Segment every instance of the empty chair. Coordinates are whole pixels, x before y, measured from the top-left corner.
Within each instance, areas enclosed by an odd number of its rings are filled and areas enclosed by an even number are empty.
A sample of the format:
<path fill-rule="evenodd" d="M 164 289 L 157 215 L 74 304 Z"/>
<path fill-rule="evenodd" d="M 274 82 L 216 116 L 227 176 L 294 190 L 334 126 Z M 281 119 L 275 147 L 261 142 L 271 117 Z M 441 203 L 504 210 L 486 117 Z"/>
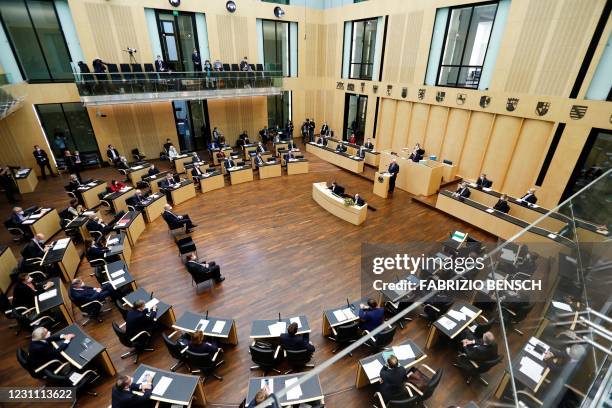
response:
<path fill-rule="evenodd" d="M 359 321 L 355 321 L 340 326 L 332 327 L 332 336 L 327 337 L 338 344 L 336 348 L 331 352 L 335 353 L 339 350 L 345 347 L 359 339 L 361 335 L 359 331 Z M 352 357 L 352 352 L 348 354 Z"/>
<path fill-rule="evenodd" d="M 5 228 L 6 227 L 10 234 L 14 236 L 13 241 L 18 242 L 26 240 L 29 238 L 28 234 L 27 234 L 20 228 L 14 225 L 12 221 L 8 219 L 4 221 Z"/>
<path fill-rule="evenodd" d="M 251 370 L 258 369 L 262 369 L 264 377 L 268 372 L 273 371 L 280 374 L 279 370 L 275 368 L 280 361 L 281 348 L 279 344 L 276 348 L 272 348 L 272 346 L 257 342 L 249 346 L 250 355 L 252 360 L 256 365 L 250 367 Z"/>
<path fill-rule="evenodd" d="M 283 374 L 288 374 L 292 372 L 300 372 L 304 367 L 313 368 L 315 364 L 311 364 L 310 362 L 312 358 L 312 352 L 306 349 L 300 350 L 285 350 L 284 352 L 287 362 L 292 368 Z"/>
<path fill-rule="evenodd" d="M 125 63 L 121 63 L 120 65 L 120 69 L 123 74 L 124 78 L 127 80 L 133 80 L 133 76 L 130 64 Z"/>
<path fill-rule="evenodd" d="M 452 297 L 439 293 L 434 296 L 427 302 L 423 306 L 423 314 L 418 315 L 428 321 L 429 325 L 430 325 L 448 311 L 453 304 L 453 301 Z"/>
<path fill-rule="evenodd" d="M 190 236 L 185 236 L 185 237 L 177 240 L 176 243 L 179 250 L 179 256 L 183 257 L 188 254 L 193 253 L 197 254 L 197 249 L 195 244 L 193 240 Z"/>
<path fill-rule="evenodd" d="M 169 336 L 162 332 L 163 341 L 169 353 L 173 358 L 177 360 L 175 364 L 169 369 L 173 372 L 186 363 L 186 355 L 182 351 L 186 347 L 171 339 L 173 333 Z"/>
<path fill-rule="evenodd" d="M 223 70 L 224 71 L 231 71 L 230 66 L 230 64 L 224 63 L 222 64 Z"/>
<path fill-rule="evenodd" d="M 112 81 L 117 81 L 121 82 L 123 79 L 116 64 L 108 64 L 107 67 Z"/>
<path fill-rule="evenodd" d="M 148 348 L 147 346 L 151 338 L 151 334 L 146 331 L 141 331 L 131 338 L 129 338 L 123 329 L 114 321 L 112 323 L 113 330 L 121 343 L 125 346 L 132 349 L 128 352 L 121 355 L 122 360 L 134 355 L 134 365 L 138 362 L 139 355 L 146 351 L 151 352 L 155 350 L 152 348 Z"/>
<path fill-rule="evenodd" d="M 513 327 L 525 319 L 529 313 L 534 307 L 535 303 L 518 303 L 514 305 L 508 304 L 511 306 L 515 306 L 511 309 L 507 307 L 509 305 L 502 305 L 502 314 L 506 327 L 511 327 L 513 331 L 521 335 L 525 334 L 521 331 L 515 327 Z"/>
<path fill-rule="evenodd" d="M 146 157 L 147 156 L 140 152 L 138 148 L 134 148 L 131 152 L 133 157 L 135 161 L 141 161 L 145 159 Z"/>
<path fill-rule="evenodd" d="M 411 301 L 400 300 L 400 301 L 394 303 L 389 301 L 385 303 L 384 307 L 386 314 L 393 317 L 400 313 L 409 307 L 414 303 Z M 397 322 L 402 330 L 403 329 L 405 321 L 412 321 L 412 318 L 405 315 Z"/>
<path fill-rule="evenodd" d="M 86 325 L 93 319 L 100 323 L 104 322 L 100 317 L 101 314 L 111 311 L 110 307 L 104 310 L 102 301 L 94 300 L 81 305 L 80 305 L 73 301 L 76 304 L 85 320 L 81 325 L 84 326 Z"/>
<path fill-rule="evenodd" d="M 204 382 L 211 376 L 222 382 L 224 378 L 216 374 L 215 373 L 216 369 L 225 362 L 221 358 L 222 349 L 218 349 L 214 354 L 208 353 L 196 353 L 189 350 L 185 352 L 186 363 L 190 368 L 191 373 L 198 373 L 204 377 Z"/>
<path fill-rule="evenodd" d="M 486 386 L 488 386 L 488 382 L 481 375 L 485 373 L 503 360 L 503 356 L 501 354 L 493 359 L 484 361 L 479 361 L 477 362 L 468 358 L 465 354 L 460 354 L 457 363 L 453 365 L 457 367 L 463 372 L 466 379 L 466 383 L 470 384 L 474 376 Z"/>
<path fill-rule="evenodd" d="M 371 339 L 364 343 L 367 346 L 373 348 L 376 352 L 384 350 L 388 346 L 392 343 L 397 327 L 393 325 L 387 327 L 380 332 Z"/>
<path fill-rule="evenodd" d="M 256 68 L 256 71 L 264 71 L 263 64 L 255 64 Z"/>

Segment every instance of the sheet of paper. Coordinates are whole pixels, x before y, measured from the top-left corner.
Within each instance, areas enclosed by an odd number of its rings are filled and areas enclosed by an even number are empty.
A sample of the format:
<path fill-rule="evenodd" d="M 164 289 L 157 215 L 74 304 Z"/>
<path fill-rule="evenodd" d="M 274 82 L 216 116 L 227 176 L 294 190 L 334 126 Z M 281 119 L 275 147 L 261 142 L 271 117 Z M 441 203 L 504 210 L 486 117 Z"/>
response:
<path fill-rule="evenodd" d="M 462 306 L 462 307 L 460 310 L 460 312 L 464 314 L 470 318 L 475 316 L 476 314 L 477 313 L 471 310 L 467 307 L 466 306 Z"/>
<path fill-rule="evenodd" d="M 38 296 L 39 301 L 44 301 L 52 298 L 56 296 L 57 294 L 57 289 L 52 289 L 43 293 Z"/>
<path fill-rule="evenodd" d="M 261 384 L 260 389 L 267 387 L 269 393 L 273 393 L 274 391 L 274 379 L 272 378 L 265 378 L 261 379 Z"/>
<path fill-rule="evenodd" d="M 298 329 L 302 327 L 302 325 L 300 317 L 299 316 L 297 317 L 290 318 L 290 323 L 297 323 L 298 327 Z"/>
<path fill-rule="evenodd" d="M 289 390 L 286 395 L 287 400 L 294 400 L 300 398 L 303 394 L 301 388 L 299 385 Z M 292 378 L 285 381 L 285 387 L 288 387 L 292 385 L 298 381 L 298 378 Z"/>
<path fill-rule="evenodd" d="M 563 302 L 561 302 L 553 301 L 552 304 L 555 308 L 565 311 L 570 312 L 572 312 L 572 310 L 571 306 Z"/>
<path fill-rule="evenodd" d="M 69 242 L 70 242 L 70 238 L 66 238 L 56 241 L 53 248 L 55 250 L 63 249 L 66 248 Z"/>
<path fill-rule="evenodd" d="M 91 182 L 86 185 L 92 187 L 96 186 L 96 182 Z"/>
<path fill-rule="evenodd" d="M 152 175 L 151 174 L 150 179 L 155 179 L 158 177 L 156 175 Z"/>
<path fill-rule="evenodd" d="M 281 336 L 279 335 L 286 332 L 286 323 L 284 322 L 276 322 L 276 323 L 269 325 L 268 328 L 271 336 L 276 336 L 274 337 Z"/>
<path fill-rule="evenodd" d="M 145 370 L 145 371 L 141 376 L 136 383 L 139 384 L 141 384 L 145 382 L 147 376 L 151 377 L 151 379 L 153 379 L 156 373 L 156 372 L 149 370 Z"/>
<path fill-rule="evenodd" d="M 32 224 L 37 220 L 33 219 L 28 219 L 22 222 L 23 225 L 28 225 Z"/>
<path fill-rule="evenodd" d="M 126 272 L 122 269 L 119 270 L 110 274 L 111 278 L 116 278 L 124 274 Z"/>
<path fill-rule="evenodd" d="M 107 245 L 113 245 L 117 243 L 118 241 L 119 243 L 119 238 L 115 237 L 115 238 L 110 239 L 107 241 Z"/>
<path fill-rule="evenodd" d="M 410 344 L 406 345 L 396 346 L 392 348 L 395 355 L 399 360 L 404 360 L 413 359 L 415 358 L 415 354 Z"/>
<path fill-rule="evenodd" d="M 225 326 L 226 322 L 222 320 L 217 320 L 219 321 L 216 321 L 212 329 L 212 332 L 215 333 L 221 333 L 223 330 Z"/>
<path fill-rule="evenodd" d="M 520 362 L 520 371 L 527 376 L 537 384 L 541 380 L 543 371 L 544 371 L 544 367 L 535 361 L 528 357 L 523 357 Z"/>
<path fill-rule="evenodd" d="M 557 238 L 557 235 L 553 233 L 549 233 L 547 236 L 551 239 L 553 239 Z"/>
<path fill-rule="evenodd" d="M 353 320 L 357 318 L 357 317 L 353 311 L 352 309 L 347 307 L 348 308 L 343 309 L 343 311 L 347 319 Z"/>
<path fill-rule="evenodd" d="M 459 311 L 453 310 L 449 310 L 446 314 L 455 320 L 460 322 L 466 320 L 467 318 L 465 314 Z"/>
<path fill-rule="evenodd" d="M 124 282 L 125 282 L 125 277 L 121 277 L 112 281 L 112 285 L 115 287 L 120 284 Z"/>
<path fill-rule="evenodd" d="M 145 303 L 145 308 L 147 309 L 151 309 L 151 308 L 159 303 L 159 300 L 155 298 L 152 299 Z"/>
<path fill-rule="evenodd" d="M 346 320 L 346 317 L 343 310 L 337 310 L 332 313 L 338 322 L 342 322 Z"/>
<path fill-rule="evenodd" d="M 367 376 L 370 380 L 377 378 L 380 376 L 380 372 L 383 367 L 383 364 L 377 359 L 365 364 L 363 364 L 363 368 Z"/>
<path fill-rule="evenodd" d="M 490 208 L 486 208 L 488 209 L 484 210 L 488 213 L 494 213 L 494 209 Z"/>
<path fill-rule="evenodd" d="M 449 330 L 451 330 L 458 324 L 445 316 L 442 316 L 437 322 L 441 325 L 446 329 Z"/>
<path fill-rule="evenodd" d="M 483 191 L 488 192 L 492 191 L 492 189 L 487 187 L 483 187 Z"/>
<path fill-rule="evenodd" d="M 201 319 L 197 324 L 195 330 L 198 331 L 198 330 L 203 331 L 205 330 L 209 323 L 209 321 L 204 319 Z"/>
<path fill-rule="evenodd" d="M 77 372 L 73 372 L 69 377 L 69 379 L 74 387 L 82 378 L 84 375 Z"/>
<path fill-rule="evenodd" d="M 28 217 L 31 219 L 36 219 L 40 218 L 45 214 L 39 213 L 35 214 L 32 214 Z"/>
<path fill-rule="evenodd" d="M 169 386 L 172 382 L 172 378 L 164 376 L 159 381 L 153 389 L 152 394 L 163 396 L 165 392 Z"/>

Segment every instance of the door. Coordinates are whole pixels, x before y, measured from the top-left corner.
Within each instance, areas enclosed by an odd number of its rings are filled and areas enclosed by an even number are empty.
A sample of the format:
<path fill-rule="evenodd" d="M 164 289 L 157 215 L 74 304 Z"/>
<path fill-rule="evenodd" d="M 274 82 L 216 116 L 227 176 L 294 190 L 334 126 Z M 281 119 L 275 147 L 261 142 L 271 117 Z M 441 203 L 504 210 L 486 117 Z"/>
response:
<path fill-rule="evenodd" d="M 191 58 L 194 49 L 199 49 L 197 38 L 197 32 L 194 13 L 186 13 L 182 12 L 174 14 L 172 12 L 161 10 L 156 10 L 159 33 L 163 56 L 162 57 L 170 69 L 179 72 L 188 72 L 193 71 L 194 67 Z"/>
<path fill-rule="evenodd" d="M 180 149 L 182 151 L 189 151 L 202 150 L 206 149 L 210 139 L 210 130 L 207 103 L 207 100 L 195 101 L 173 101 L 173 107 Z"/>
<path fill-rule="evenodd" d="M 344 131 L 342 136 L 344 141 L 350 137 L 351 133 L 355 133 L 357 139 L 357 143 L 361 144 L 363 141 L 365 131 L 367 108 L 367 95 L 346 94 L 345 99 Z"/>

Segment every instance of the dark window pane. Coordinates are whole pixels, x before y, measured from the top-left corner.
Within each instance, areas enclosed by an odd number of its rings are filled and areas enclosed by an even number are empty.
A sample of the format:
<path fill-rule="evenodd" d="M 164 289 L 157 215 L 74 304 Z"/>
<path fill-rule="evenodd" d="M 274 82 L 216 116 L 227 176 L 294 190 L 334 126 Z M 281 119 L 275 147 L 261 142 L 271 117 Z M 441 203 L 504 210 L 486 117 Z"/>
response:
<path fill-rule="evenodd" d="M 376 39 L 377 19 L 369 19 L 371 20 L 357 21 L 353 22 L 350 53 L 349 78 L 354 79 L 361 79 L 372 80 Z"/>
<path fill-rule="evenodd" d="M 289 46 L 289 23 L 285 22 L 268 20 L 262 20 L 264 63 L 267 69 L 282 69 L 284 76 L 290 76 Z"/>
<path fill-rule="evenodd" d="M 97 151 L 98 149 L 93 130 L 91 126 L 87 111 L 81 103 L 67 103 L 63 105 L 65 115 L 70 131 L 74 145 L 74 149 L 83 152 L 88 152 Z"/>
<path fill-rule="evenodd" d="M 463 65 L 483 65 L 486 52 L 489 41 L 493 23 L 497 6 L 496 4 L 475 7 L 472 16 L 463 59 Z"/>

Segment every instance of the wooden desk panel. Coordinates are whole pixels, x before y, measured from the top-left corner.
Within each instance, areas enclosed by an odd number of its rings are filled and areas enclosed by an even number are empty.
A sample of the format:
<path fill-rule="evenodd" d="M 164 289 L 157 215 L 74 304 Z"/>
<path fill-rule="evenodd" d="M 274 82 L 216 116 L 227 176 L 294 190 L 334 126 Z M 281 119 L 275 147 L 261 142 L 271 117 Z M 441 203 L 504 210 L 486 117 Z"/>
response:
<path fill-rule="evenodd" d="M 191 183 L 180 187 L 180 188 L 171 191 L 171 197 L 173 205 L 177 205 L 182 203 L 196 196 L 195 185 Z"/>
<path fill-rule="evenodd" d="M 192 157 L 190 154 L 185 157 L 178 158 L 174 160 L 173 161 L 174 166 L 176 171 L 176 173 L 181 173 L 185 172 L 185 170 L 184 166 L 186 162 L 191 162 L 193 159 L 193 155 Z"/>
<path fill-rule="evenodd" d="M 259 178 L 262 179 L 278 177 L 282 176 L 281 175 L 281 163 L 274 165 L 267 165 L 258 167 L 259 173 Z"/>
<path fill-rule="evenodd" d="M 378 167 L 380 163 L 380 153 L 374 152 L 369 150 L 365 150 L 365 158 L 364 156 L 365 163 L 369 165 L 374 167 Z"/>
<path fill-rule="evenodd" d="M 45 214 L 45 215 L 38 219 L 34 223 L 29 225 L 32 233 L 34 235 L 41 233 L 45 235 L 45 240 L 47 241 L 54 235 L 61 230 L 60 223 L 60 219 L 56 209 L 52 209 Z"/>
<path fill-rule="evenodd" d="M 318 183 L 313 183 L 313 191 L 312 189 L 313 198 L 319 205 L 337 217 L 342 219 L 355 225 L 360 225 L 366 220 L 367 212 L 367 204 L 361 207 L 355 206 L 346 206 L 343 199 L 332 194 L 325 182 L 320 182 Z"/>
<path fill-rule="evenodd" d="M 144 208 L 145 217 L 147 222 L 150 223 L 157 219 L 160 216 L 164 209 L 164 207 L 167 203 L 167 199 L 165 195 L 163 196 Z"/>
<path fill-rule="evenodd" d="M 3 251 L 0 255 L 0 290 L 4 293 L 6 293 L 11 283 L 11 279 L 10 275 L 14 272 L 17 267 L 17 261 L 10 247 L 5 247 Z"/>
<path fill-rule="evenodd" d="M 236 171 L 230 171 L 230 180 L 232 185 L 238 184 L 246 182 L 253 181 L 253 173 L 252 169 L 249 168 Z"/>
<path fill-rule="evenodd" d="M 383 198 L 387 198 L 388 195 L 389 183 L 391 175 L 387 173 L 376 172 L 374 180 L 373 193 Z M 383 181 L 379 181 L 380 178 Z"/>
<path fill-rule="evenodd" d="M 380 159 L 379 172 L 384 172 L 388 170 L 389 165 L 393 159 L 396 159 L 400 169 L 396 181 L 396 187 L 415 195 L 419 195 L 428 196 L 436 193 L 439 189 L 443 176 L 444 168 L 442 164 L 429 160 L 427 165 L 413 162 L 413 161 L 402 157 L 391 155 L 390 151 L 382 151 Z"/>
<path fill-rule="evenodd" d="M 132 171 L 128 174 L 128 178 L 135 187 L 137 183 L 143 179 L 141 178 L 147 174 L 150 167 L 150 165 L 148 165 L 136 170 Z"/>
<path fill-rule="evenodd" d="M 364 160 L 356 160 L 336 153 L 332 151 L 326 150 L 325 148 L 309 143 L 306 146 L 306 151 L 330 163 L 347 170 L 356 173 L 363 173 L 364 165 Z"/>
<path fill-rule="evenodd" d="M 89 209 L 95 208 L 100 204 L 100 200 L 98 194 L 105 192 L 107 187 L 104 183 L 91 188 L 91 189 L 81 193 L 81 198 L 82 196 L 84 206 Z"/>
<path fill-rule="evenodd" d="M 19 191 L 22 194 L 26 193 L 33 192 L 37 186 L 38 182 L 38 179 L 34 170 L 30 169 L 28 176 L 24 178 L 15 178 Z"/>
<path fill-rule="evenodd" d="M 305 174 L 309 172 L 309 165 L 308 161 L 302 161 L 292 162 L 290 161 L 287 165 L 287 171 L 288 175 L 303 174 Z"/>
<path fill-rule="evenodd" d="M 218 189 L 225 187 L 225 180 L 222 174 L 217 175 L 206 178 L 201 178 L 200 181 L 201 192 L 203 193 Z"/>
<path fill-rule="evenodd" d="M 62 259 L 59 263 L 60 268 L 64 277 L 64 281 L 69 285 L 76 274 L 80 263 L 80 255 L 71 239 L 67 246 Z"/>
<path fill-rule="evenodd" d="M 145 229 L 145 225 L 142 213 L 140 213 L 131 223 L 127 229 L 127 233 L 130 246 L 134 247 L 138 239 L 142 233 Z M 128 263 L 126 260 L 126 264 Z"/>

